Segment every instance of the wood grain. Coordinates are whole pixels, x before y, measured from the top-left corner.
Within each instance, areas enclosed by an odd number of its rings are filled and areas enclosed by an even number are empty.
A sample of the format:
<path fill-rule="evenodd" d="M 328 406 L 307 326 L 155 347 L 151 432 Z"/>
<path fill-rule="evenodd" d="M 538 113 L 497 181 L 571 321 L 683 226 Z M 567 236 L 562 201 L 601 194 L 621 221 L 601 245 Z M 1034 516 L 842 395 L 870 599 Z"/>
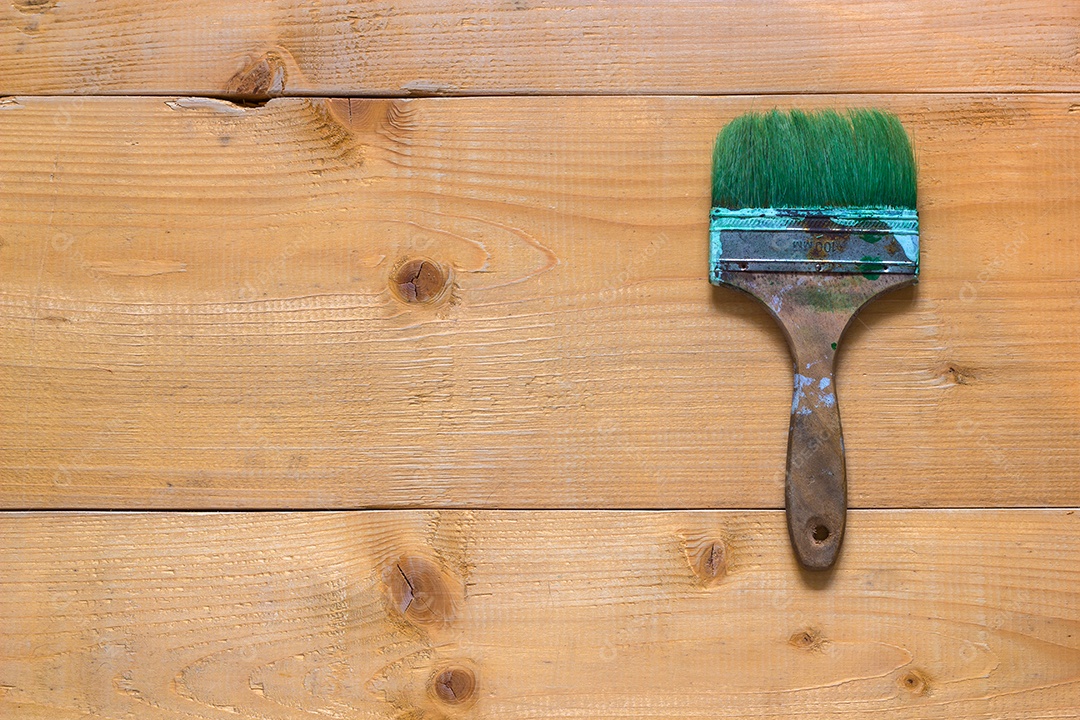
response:
<path fill-rule="evenodd" d="M 1080 707 L 1080 525 L 1073 510 L 853 511 L 840 563 L 829 579 L 812 581 L 797 571 L 781 512 L 519 512 L 479 511 L 247 514 L 0 515 L 0 714 L 18 719 L 139 718 L 477 717 L 886 718 L 992 718 L 996 720 L 1076 717 Z"/>
<path fill-rule="evenodd" d="M 278 99 L 256 109 L 198 98 L 22 98 L 0 104 L 0 504 L 9 508 L 681 507 L 781 508 L 791 371 L 782 335 L 754 301 L 706 282 L 709 151 L 717 127 L 737 113 L 789 100 L 738 98 L 526 98 L 367 100 Z M 910 95 L 789 98 L 801 106 L 875 105 L 898 111 L 918 144 L 924 255 L 922 282 L 871 305 L 845 340 L 838 371 L 852 507 L 1080 505 L 1080 280 L 1080 96 Z"/>
<path fill-rule="evenodd" d="M 618 2 L 506 0 L 479 3 L 460 0 L 411 0 L 407 3 L 274 0 L 191 0 L 181 3 L 147 3 L 134 0 L 12 0 L 0 9 L 0 94 L 195 94 L 204 95 L 511 94 L 636 93 L 673 94 L 1080 90 L 1080 8 L 1075 3 L 1029 0 L 935 2 L 928 0 L 829 2 L 799 0 L 708 2 L 700 0 Z"/>

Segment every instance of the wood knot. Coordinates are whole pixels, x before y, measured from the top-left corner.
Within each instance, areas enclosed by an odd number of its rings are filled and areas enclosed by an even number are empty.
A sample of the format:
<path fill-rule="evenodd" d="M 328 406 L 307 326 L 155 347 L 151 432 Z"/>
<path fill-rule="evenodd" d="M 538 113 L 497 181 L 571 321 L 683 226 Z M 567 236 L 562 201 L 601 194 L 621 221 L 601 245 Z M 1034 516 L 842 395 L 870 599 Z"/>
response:
<path fill-rule="evenodd" d="M 398 299 L 407 303 L 431 304 L 443 299 L 447 294 L 451 278 L 449 270 L 436 261 L 425 258 L 415 258 L 401 261 L 391 273 L 390 288 Z"/>
<path fill-rule="evenodd" d="M 970 384 L 976 379 L 974 373 L 971 369 L 956 363 L 946 363 L 941 370 L 941 374 L 944 381 L 947 386 L 958 385 L 966 385 Z"/>
<path fill-rule="evenodd" d="M 270 51 L 266 53 L 261 57 L 248 65 L 233 76 L 226 85 L 226 94 L 242 99 L 259 100 L 283 94 L 287 77 L 284 59 L 278 53 Z"/>
<path fill-rule="evenodd" d="M 797 631 L 790 636 L 788 640 L 788 644 L 797 649 L 809 652 L 820 652 L 829 643 L 818 628 L 809 627 Z"/>
<path fill-rule="evenodd" d="M 477 683 L 475 674 L 471 669 L 461 666 L 450 666 L 439 671 L 432 677 L 430 685 L 431 693 L 440 701 L 448 705 L 461 706 L 471 702 L 474 698 Z"/>
<path fill-rule="evenodd" d="M 426 558 L 418 556 L 405 556 L 386 570 L 385 578 L 393 608 L 412 624 L 423 627 L 438 627 L 450 623 L 455 615 L 459 593 L 454 583 L 437 564 Z"/>
<path fill-rule="evenodd" d="M 905 673 L 899 678 L 898 683 L 902 689 L 907 691 L 914 695 L 922 696 L 928 694 L 930 690 L 929 678 L 921 671 L 914 669 Z"/>
<path fill-rule="evenodd" d="M 721 541 L 718 540 L 704 543 L 697 550 L 693 565 L 695 573 L 704 585 L 709 586 L 716 584 L 726 576 L 728 568 L 728 555 L 726 545 Z"/>
<path fill-rule="evenodd" d="M 57 4 L 58 0 L 13 0 L 12 6 L 19 12 L 29 14 L 42 14 L 54 8 Z"/>
<path fill-rule="evenodd" d="M 701 587 L 711 587 L 723 581 L 731 569 L 731 545 L 727 539 L 719 536 L 714 531 L 706 530 L 704 531 L 692 531 L 682 533 L 682 547 L 686 561 Z"/>

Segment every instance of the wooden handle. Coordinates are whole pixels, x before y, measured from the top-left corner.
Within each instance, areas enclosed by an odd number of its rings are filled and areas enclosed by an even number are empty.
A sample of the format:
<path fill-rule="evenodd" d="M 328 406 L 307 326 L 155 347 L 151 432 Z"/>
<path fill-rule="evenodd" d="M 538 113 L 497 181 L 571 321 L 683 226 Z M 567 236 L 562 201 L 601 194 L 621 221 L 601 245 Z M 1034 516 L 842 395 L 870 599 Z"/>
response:
<path fill-rule="evenodd" d="M 836 560 L 844 533 L 847 499 L 847 490 L 843 438 L 833 376 L 833 350 L 828 345 L 817 357 L 801 352 L 796 355 L 793 395 L 789 434 L 786 482 L 786 501 L 788 528 L 793 546 L 801 563 L 808 568 L 821 569 L 830 567 Z"/>
<path fill-rule="evenodd" d="M 915 275 L 883 275 L 732 272 L 722 274 L 722 282 L 751 294 L 766 305 L 785 332 L 795 366 L 794 389 L 789 434 L 786 491 L 787 518 L 791 541 L 801 565 L 811 569 L 828 569 L 836 561 L 844 536 L 847 500 L 844 449 L 834 376 L 835 353 L 845 330 L 862 306 L 886 291 L 914 283 Z"/>

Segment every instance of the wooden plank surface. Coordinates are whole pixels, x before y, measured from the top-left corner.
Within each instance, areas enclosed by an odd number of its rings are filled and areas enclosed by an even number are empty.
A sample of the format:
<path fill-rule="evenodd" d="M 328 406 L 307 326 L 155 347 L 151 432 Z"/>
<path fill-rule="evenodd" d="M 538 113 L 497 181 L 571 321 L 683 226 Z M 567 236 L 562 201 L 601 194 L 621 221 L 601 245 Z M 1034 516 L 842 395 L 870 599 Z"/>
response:
<path fill-rule="evenodd" d="M 817 0 L 605 2 L 570 0 L 553 4 L 524 0 L 489 2 L 430 0 L 395 2 L 197 0 L 151 3 L 134 0 L 15 0 L 0 7 L 0 94 L 341 94 L 634 93 L 709 94 L 773 92 L 1080 91 L 1080 54 L 1077 49 L 1080 8 L 1076 3 L 1033 0 L 935 2 L 931 0 L 821 2 Z"/>
<path fill-rule="evenodd" d="M 0 714 L 21 719 L 138 718 L 482 717 L 697 718 L 1074 718 L 1080 710 L 1080 523 L 1072 510 L 989 510 L 985 511 L 856 511 L 839 565 L 827 579 L 801 577 L 792 557 L 781 512 L 519 512 L 479 511 L 246 514 L 40 514 L 0 516 Z"/>
<path fill-rule="evenodd" d="M 282 98 L 257 109 L 193 98 L 17 99 L 0 105 L 0 504 L 9 508 L 684 507 L 781 508 L 791 371 L 782 335 L 754 302 L 705 281 L 710 143 L 718 126 L 739 112 L 774 105 L 776 98 L 733 98 L 518 98 L 333 101 Z M 853 507 L 1078 505 L 1080 456 L 1080 202 L 1080 98 L 1073 96 L 917 96 L 800 97 L 799 106 L 876 104 L 899 112 L 918 144 L 924 249 L 922 282 L 870 306 L 845 341 L 839 377 Z M 432 262 L 406 271 L 399 287 L 400 263 L 422 257 Z M 432 303 L 409 302 L 419 289 Z"/>

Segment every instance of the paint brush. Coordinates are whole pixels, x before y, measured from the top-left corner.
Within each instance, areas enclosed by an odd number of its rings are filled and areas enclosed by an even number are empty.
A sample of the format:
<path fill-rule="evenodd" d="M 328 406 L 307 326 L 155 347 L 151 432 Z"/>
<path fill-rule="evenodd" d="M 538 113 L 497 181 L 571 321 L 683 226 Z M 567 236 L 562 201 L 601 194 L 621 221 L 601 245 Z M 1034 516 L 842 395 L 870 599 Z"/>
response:
<path fill-rule="evenodd" d="M 897 117 L 881 111 L 860 109 L 841 112 L 774 111 L 738 117 L 725 126 L 717 137 L 713 158 L 713 202 L 710 225 L 710 283 L 742 289 L 765 304 L 785 332 L 794 365 L 794 386 L 789 433 L 785 496 L 789 534 L 798 559 L 806 568 L 823 569 L 834 564 L 844 536 L 847 498 L 844 449 L 834 375 L 835 357 L 844 331 L 861 308 L 884 292 L 917 282 L 919 257 L 915 159 L 909 139 Z"/>

